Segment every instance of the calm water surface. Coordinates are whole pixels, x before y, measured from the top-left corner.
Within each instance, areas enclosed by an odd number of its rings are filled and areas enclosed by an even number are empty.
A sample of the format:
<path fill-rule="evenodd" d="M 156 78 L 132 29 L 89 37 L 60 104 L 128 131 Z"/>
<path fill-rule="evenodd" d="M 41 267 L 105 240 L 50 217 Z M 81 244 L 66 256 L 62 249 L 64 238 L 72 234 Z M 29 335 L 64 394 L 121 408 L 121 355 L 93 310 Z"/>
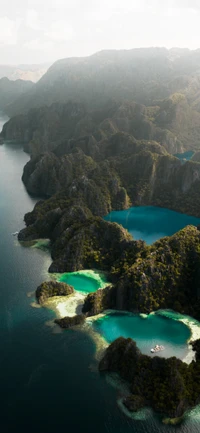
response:
<path fill-rule="evenodd" d="M 166 357 L 176 356 L 183 360 L 188 354 L 188 347 L 186 343 L 190 336 L 190 331 L 188 327 L 181 322 L 177 322 L 168 318 L 157 315 L 150 315 L 144 318 L 139 315 L 118 313 L 108 315 L 104 318 L 97 319 L 94 324 L 95 329 L 103 335 L 106 340 L 110 343 L 120 336 L 127 338 L 132 338 L 137 341 L 137 345 L 143 354 L 150 355 L 150 349 L 157 344 L 163 345 L 166 350 L 159 352 L 159 356 Z"/>
<path fill-rule="evenodd" d="M 58 281 L 67 283 L 68 284 L 73 286 L 76 291 L 82 292 L 86 294 L 94 292 L 108 284 L 105 275 L 101 274 L 96 273 L 98 272 L 83 271 L 79 271 L 81 272 L 67 273 L 62 274 L 60 278 L 58 278 Z"/>
<path fill-rule="evenodd" d="M 87 333 L 75 331 L 70 331 L 55 333 L 46 323 L 54 318 L 54 313 L 46 309 L 38 309 L 30 306 L 34 299 L 32 294 L 36 288 L 47 276 L 47 269 L 50 263 L 50 257 L 44 251 L 21 247 L 11 233 L 22 228 L 24 213 L 31 210 L 36 201 L 28 196 L 21 181 L 22 168 L 29 158 L 19 147 L 4 145 L 0 147 L 0 226 L 1 230 L 0 255 L 0 361 L 1 406 L 0 433 L 52 433 L 72 431 L 76 433 L 165 433 L 176 430 L 162 425 L 159 419 L 150 412 L 147 418 L 141 421 L 129 419 L 121 412 L 117 405 L 118 392 L 95 370 L 95 344 Z M 196 410 L 193 419 L 189 418 L 180 426 L 176 429 L 178 433 L 200 433 L 200 416 Z"/>
<path fill-rule="evenodd" d="M 191 224 L 196 226 L 200 224 L 200 219 L 163 208 L 156 207 L 150 206 L 145 206 L 141 207 L 133 207 L 127 210 L 119 211 L 114 211 L 107 215 L 104 219 L 108 221 L 116 222 L 122 225 L 129 231 L 135 240 L 139 240 L 140 239 L 145 240 L 147 244 L 152 244 L 157 240 L 165 236 L 170 236 L 186 226 Z"/>
<path fill-rule="evenodd" d="M 175 154 L 174 156 L 175 156 L 183 162 L 185 162 L 191 160 L 191 159 L 195 152 L 193 151 L 185 151 L 187 152 Z"/>

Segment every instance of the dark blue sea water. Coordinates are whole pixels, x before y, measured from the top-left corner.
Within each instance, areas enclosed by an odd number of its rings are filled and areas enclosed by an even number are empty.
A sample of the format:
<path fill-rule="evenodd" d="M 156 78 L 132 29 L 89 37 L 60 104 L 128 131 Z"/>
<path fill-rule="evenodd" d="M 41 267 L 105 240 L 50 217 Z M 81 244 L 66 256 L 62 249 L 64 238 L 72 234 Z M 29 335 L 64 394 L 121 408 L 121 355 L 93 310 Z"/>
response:
<path fill-rule="evenodd" d="M 104 219 L 108 221 L 116 222 L 122 225 L 130 232 L 134 239 L 138 240 L 141 239 L 145 240 L 148 244 L 152 244 L 157 240 L 165 236 L 170 236 L 178 231 L 188 225 L 194 225 L 196 226 L 200 224 L 200 219 L 166 209 L 157 207 L 149 206 L 145 206 L 143 207 L 133 207 L 127 210 L 119 211 L 114 211 L 107 215 Z"/>
<path fill-rule="evenodd" d="M 28 158 L 18 146 L 4 145 L 0 147 L 0 301 L 0 394 L 1 402 L 0 433 L 55 433 L 59 432 L 92 433 L 164 433 L 175 431 L 173 427 L 164 426 L 155 415 L 149 412 L 147 418 L 141 421 L 129 419 L 122 413 L 117 404 L 118 391 L 109 384 L 104 376 L 98 375 L 94 341 L 86 331 L 72 331 L 56 332 L 59 328 L 52 328 L 46 324 L 54 318 L 54 313 L 47 309 L 37 309 L 31 305 L 34 300 L 33 293 L 38 285 L 47 277 L 47 269 L 50 263 L 50 256 L 45 252 L 37 249 L 21 247 L 11 233 L 23 227 L 23 219 L 24 213 L 31 210 L 35 202 L 26 192 L 21 181 L 22 169 Z M 200 416 L 196 410 L 192 418 L 187 418 L 182 425 L 176 428 L 177 433 L 200 433 Z"/>

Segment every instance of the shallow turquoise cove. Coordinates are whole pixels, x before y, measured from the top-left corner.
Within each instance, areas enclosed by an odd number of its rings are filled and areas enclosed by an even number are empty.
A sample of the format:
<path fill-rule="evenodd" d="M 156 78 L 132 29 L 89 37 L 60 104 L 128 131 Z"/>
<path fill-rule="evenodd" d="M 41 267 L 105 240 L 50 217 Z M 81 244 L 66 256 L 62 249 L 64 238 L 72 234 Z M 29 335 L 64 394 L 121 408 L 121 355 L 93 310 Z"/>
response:
<path fill-rule="evenodd" d="M 107 215 L 104 219 L 108 221 L 115 222 L 120 224 L 130 232 L 134 239 L 138 240 L 140 239 L 144 240 L 148 244 L 152 244 L 157 240 L 165 236 L 170 236 L 183 228 L 188 225 L 194 225 L 196 226 L 200 224 L 200 218 L 197 218 L 169 210 L 168 209 L 150 206 L 145 206 L 141 207 L 133 207 L 127 210 L 119 211 L 114 211 Z"/>
<path fill-rule="evenodd" d="M 136 341 L 139 348 L 144 354 L 150 354 L 150 349 L 157 344 L 165 346 L 165 351 L 159 352 L 159 356 L 166 357 L 175 356 L 183 360 L 188 354 L 188 346 L 187 342 L 191 334 L 189 328 L 181 322 L 157 315 L 151 315 L 144 317 L 134 314 L 117 312 L 105 316 L 96 320 L 93 325 L 95 330 L 97 331 L 110 343 L 120 336 L 127 338 L 130 337 Z"/>
<path fill-rule="evenodd" d="M 59 279 L 60 282 L 64 282 L 68 284 L 73 286 L 77 291 L 87 293 L 91 293 L 106 285 L 106 279 L 98 274 L 98 273 L 86 271 L 82 271 L 80 272 L 70 273 L 66 273 L 62 275 Z"/>

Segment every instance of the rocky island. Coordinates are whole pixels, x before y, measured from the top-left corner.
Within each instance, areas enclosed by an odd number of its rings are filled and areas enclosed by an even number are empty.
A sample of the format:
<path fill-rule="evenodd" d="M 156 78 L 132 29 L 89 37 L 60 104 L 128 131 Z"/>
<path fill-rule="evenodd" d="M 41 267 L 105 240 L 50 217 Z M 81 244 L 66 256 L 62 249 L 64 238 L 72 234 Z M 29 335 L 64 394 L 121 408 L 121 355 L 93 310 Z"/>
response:
<path fill-rule="evenodd" d="M 88 83 L 86 79 L 91 58 L 86 62 L 80 62 L 79 93 L 77 103 L 77 92 L 71 77 L 74 66 L 63 61 L 57 63 L 43 79 L 45 91 L 48 98 L 46 106 L 42 106 L 42 93 L 40 84 L 36 84 L 32 92 L 9 106 L 9 112 L 15 115 L 3 128 L 2 136 L 4 140 L 20 141 L 31 157 L 24 169 L 22 178 L 28 192 L 42 198 L 25 217 L 26 226 L 19 234 L 18 241 L 28 241 L 40 238 L 50 238 L 52 261 L 49 272 L 72 272 L 85 269 L 96 269 L 107 272 L 109 286 L 87 296 L 84 303 L 82 314 L 74 317 L 65 317 L 55 321 L 64 329 L 84 322 L 86 317 L 99 314 L 108 309 L 147 313 L 160 309 L 171 309 L 200 319 L 200 232 L 197 227 L 188 226 L 171 237 L 166 237 L 149 246 L 144 241 L 137 241 L 120 225 L 106 221 L 102 218 L 113 210 L 127 209 L 132 206 L 159 206 L 200 217 L 200 168 L 199 159 L 200 119 L 199 104 L 192 74 L 198 74 L 199 64 L 195 61 L 191 66 L 192 71 L 185 76 L 179 73 L 180 65 L 167 54 L 162 52 L 166 61 L 160 69 L 160 81 L 155 89 L 155 68 L 144 67 L 145 54 L 142 50 L 138 59 L 134 51 L 130 53 L 118 53 L 119 77 L 113 71 L 113 81 L 117 83 L 114 92 L 109 80 L 102 95 L 102 87 L 96 87 L 98 98 L 94 98 L 92 83 L 97 83 L 96 69 L 102 76 L 102 81 L 112 66 L 116 70 L 116 57 L 112 52 L 109 63 L 103 51 L 96 59 L 96 65 Z M 128 410 L 135 411 L 147 405 L 171 418 L 180 418 L 186 411 L 200 402 L 199 355 L 189 366 L 176 358 L 164 359 L 142 355 L 133 340 L 121 338 L 111 344 L 99 365 L 100 371 L 116 371 L 130 384 L 130 396 L 123 401 Z M 50 296 L 68 295 L 74 292 L 72 287 L 53 282 L 41 284 L 36 293 L 37 299 L 42 304 Z M 195 151 L 193 160 L 182 163 L 174 154 L 189 150 Z M 150 63 L 154 66 L 155 58 L 161 62 L 160 54 L 153 50 Z M 58 87 L 61 77 L 64 77 L 63 93 Z M 129 79 L 125 87 L 123 83 L 125 70 Z M 86 81 L 89 91 L 85 92 Z M 198 342 L 193 347 L 198 350 Z M 138 85 L 133 83 L 137 77 Z"/>
<path fill-rule="evenodd" d="M 39 285 L 36 291 L 36 300 L 37 298 L 39 304 L 43 304 L 50 298 L 57 296 L 68 296 L 74 293 L 74 288 L 68 284 L 62 283 L 55 281 L 45 281 L 47 282 L 43 282 L 40 286 Z"/>
<path fill-rule="evenodd" d="M 199 377 L 200 369 L 199 356 L 197 352 L 195 361 L 188 365 L 174 357 L 168 359 L 156 357 L 152 358 L 146 355 L 142 355 L 136 345 L 135 341 L 129 338 L 127 339 L 121 337 L 114 341 L 107 349 L 104 356 L 100 362 L 99 369 L 102 372 L 107 371 L 120 373 L 118 374 L 129 383 L 130 391 L 130 395 L 123 399 L 123 403 L 131 412 L 135 412 L 146 406 L 151 407 L 157 412 L 171 420 L 171 423 L 178 423 L 185 412 L 200 403 L 200 384 Z M 198 341 L 194 347 L 200 346 Z"/>
<path fill-rule="evenodd" d="M 61 328 L 68 329 L 74 327 L 74 326 L 83 325 L 85 321 L 85 316 L 82 314 L 78 315 L 76 315 L 72 317 L 65 317 L 61 319 L 55 319 L 55 323 L 59 325 Z"/>

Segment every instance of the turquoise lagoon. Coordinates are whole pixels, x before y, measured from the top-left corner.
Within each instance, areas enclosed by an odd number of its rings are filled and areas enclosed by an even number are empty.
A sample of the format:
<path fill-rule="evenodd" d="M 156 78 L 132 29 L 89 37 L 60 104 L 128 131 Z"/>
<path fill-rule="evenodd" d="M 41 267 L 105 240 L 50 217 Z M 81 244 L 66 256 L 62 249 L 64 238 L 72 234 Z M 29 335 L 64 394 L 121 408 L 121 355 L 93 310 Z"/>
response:
<path fill-rule="evenodd" d="M 186 359 L 189 354 L 188 341 L 191 336 L 190 327 L 190 323 L 183 323 L 174 317 L 154 314 L 147 316 L 121 312 L 115 312 L 104 316 L 91 322 L 93 329 L 97 332 L 101 334 L 108 343 L 113 341 L 120 336 L 133 338 L 137 343 L 142 353 L 149 354 L 151 348 L 158 344 L 162 344 L 166 349 L 158 354 L 165 357 L 176 356 L 182 359 Z M 152 206 L 135 207 L 122 211 L 115 211 L 106 216 L 104 220 L 114 221 L 122 225 L 129 230 L 135 239 L 142 239 L 151 244 L 162 237 L 171 235 L 186 226 L 190 224 L 196 225 L 200 224 L 200 219 L 166 209 Z M 106 286 L 108 284 L 104 275 L 94 271 L 80 271 L 72 273 L 66 273 L 59 276 L 58 281 L 65 282 L 73 286 L 77 292 L 81 292 L 86 295 Z M 67 312 L 67 304 L 65 300 L 65 307 Z"/>
<path fill-rule="evenodd" d="M 176 157 L 182 161 L 183 162 L 185 162 L 191 160 L 191 159 L 195 152 L 193 151 L 187 151 L 183 153 L 178 153 L 174 155 Z"/>
<path fill-rule="evenodd" d="M 151 206 L 143 206 L 141 207 L 133 207 L 126 210 L 118 211 L 113 211 L 104 218 L 107 221 L 115 222 L 121 225 L 129 231 L 135 240 L 139 240 L 140 239 L 145 240 L 147 244 L 151 244 L 163 237 L 172 235 L 183 228 L 188 225 L 194 225 L 196 226 L 200 224 L 200 218 L 196 218 L 188 215 L 179 213 L 168 209 Z"/>
<path fill-rule="evenodd" d="M 150 349 L 157 344 L 163 345 L 166 349 L 156 354 L 162 357 L 167 357 L 175 356 L 185 361 L 191 352 L 188 348 L 188 341 L 191 336 L 191 332 L 188 326 L 181 322 L 158 314 L 143 315 L 121 312 L 115 312 L 99 318 L 93 322 L 93 326 L 96 331 L 101 334 L 108 343 L 110 343 L 119 337 L 131 338 L 136 341 L 139 348 L 143 354 L 150 355 Z"/>
<path fill-rule="evenodd" d="M 103 274 L 93 271 L 87 270 L 83 271 L 82 271 L 71 273 L 65 273 L 61 275 L 58 279 L 58 281 L 68 283 L 66 284 L 72 285 L 75 289 L 76 291 L 81 292 L 87 294 L 95 291 L 108 285 L 108 281 L 107 283 L 106 278 Z"/>
<path fill-rule="evenodd" d="M 1 360 L 0 378 L 1 388 L 1 409 L 0 430 L 4 433 L 18 432 L 23 433 L 48 433 L 64 431 L 95 433 L 169 433 L 175 428 L 161 424 L 157 416 L 151 412 L 148 417 L 138 421 L 124 416 L 117 404 L 118 393 L 98 372 L 98 367 L 95 355 L 96 348 L 93 340 L 86 330 L 71 330 L 64 332 L 55 332 L 60 328 L 51 328 L 45 324 L 55 318 L 55 313 L 45 308 L 32 308 L 28 294 L 34 293 L 37 286 L 48 277 L 47 270 L 51 260 L 48 252 L 37 249 L 25 248 L 17 242 L 12 233 L 23 228 L 23 218 L 25 213 L 32 210 L 36 201 L 27 194 L 21 181 L 22 169 L 29 158 L 18 145 L 2 145 L 0 149 L 0 214 L 1 238 L 0 261 L 0 328 Z M 112 319 L 105 317 L 101 323 L 93 323 L 93 329 L 98 325 L 98 335 L 103 333 L 108 338 L 113 338 L 119 334 L 129 335 L 128 327 L 132 329 L 130 336 L 134 337 L 134 328 L 138 322 L 141 328 L 141 335 L 137 334 L 138 344 L 141 348 L 146 335 L 150 339 L 146 345 L 148 351 L 154 340 L 164 342 L 168 339 L 183 357 L 185 354 L 188 335 L 188 331 L 176 321 L 171 320 L 159 322 L 162 327 L 163 340 L 159 331 L 157 336 L 153 325 L 151 335 L 148 327 L 152 319 L 138 318 L 139 322 L 133 320 L 134 326 L 127 320 L 114 315 Z M 176 433 L 200 433 L 200 411 L 197 407 L 176 429 Z M 111 336 L 107 336 L 108 321 L 113 330 Z M 176 328 L 181 340 L 177 345 Z M 181 353 L 178 348 L 185 344 L 185 348 Z M 5 121 L 0 119 L 0 125 Z"/>

